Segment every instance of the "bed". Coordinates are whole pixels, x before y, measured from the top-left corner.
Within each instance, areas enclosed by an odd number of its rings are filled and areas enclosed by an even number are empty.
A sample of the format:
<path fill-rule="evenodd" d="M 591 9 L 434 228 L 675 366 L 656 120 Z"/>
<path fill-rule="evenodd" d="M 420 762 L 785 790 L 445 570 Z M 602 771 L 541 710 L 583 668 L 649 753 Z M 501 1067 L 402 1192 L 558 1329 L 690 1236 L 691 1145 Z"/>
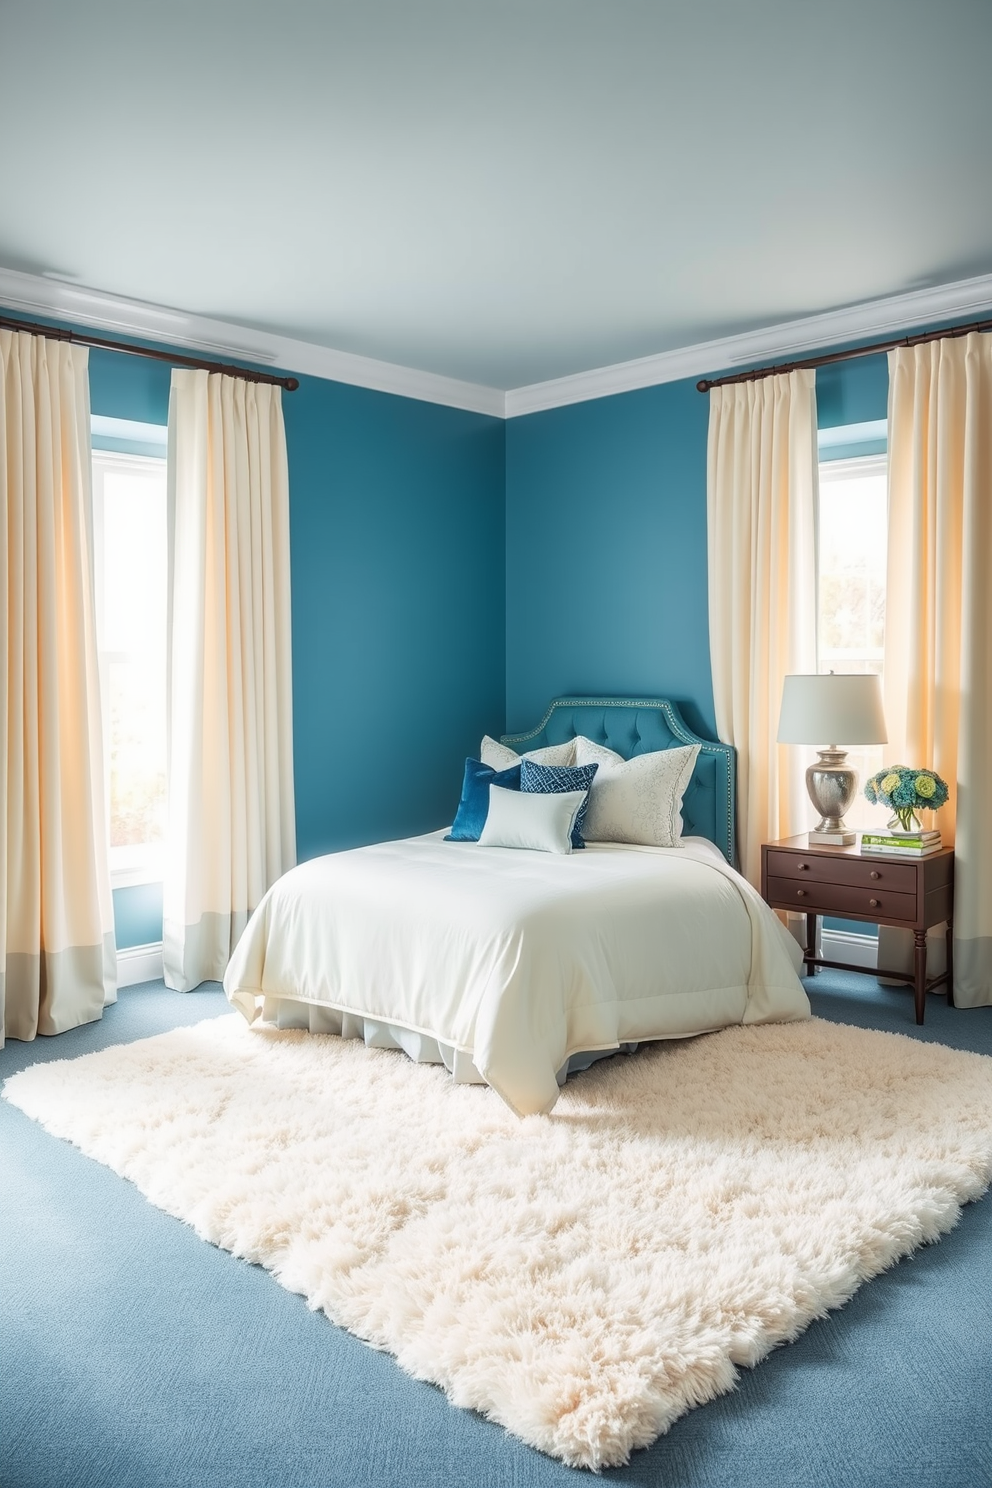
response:
<path fill-rule="evenodd" d="M 666 699 L 562 698 L 554 700 L 537 728 L 501 740 L 516 758 L 581 739 L 611 751 L 625 761 L 664 749 L 697 749 L 681 802 L 681 839 L 672 848 L 601 840 L 569 854 L 502 849 L 446 839 L 447 828 L 423 836 L 336 853 L 301 864 L 273 885 L 253 915 L 233 955 L 223 983 L 229 999 L 248 1021 L 361 1039 L 371 1046 L 401 1049 L 412 1059 L 445 1064 L 456 1080 L 488 1083 L 519 1116 L 551 1111 L 564 1078 L 599 1058 L 660 1038 L 686 1038 L 735 1024 L 808 1018 L 809 1005 L 797 974 L 801 951 L 752 887 L 735 872 L 734 750 L 691 732 L 675 704 Z"/>

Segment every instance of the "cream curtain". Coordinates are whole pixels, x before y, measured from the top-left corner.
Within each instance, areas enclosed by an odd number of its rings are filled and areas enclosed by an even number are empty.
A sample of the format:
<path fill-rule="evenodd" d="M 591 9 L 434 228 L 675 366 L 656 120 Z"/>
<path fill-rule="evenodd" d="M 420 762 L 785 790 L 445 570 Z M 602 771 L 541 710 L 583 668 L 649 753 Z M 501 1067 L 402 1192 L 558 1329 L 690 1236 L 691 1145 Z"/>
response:
<path fill-rule="evenodd" d="M 708 553 L 710 646 L 718 736 L 738 749 L 738 829 L 742 873 L 756 886 L 760 883 L 760 848 L 762 843 L 807 829 L 810 810 L 803 779 L 803 762 L 797 751 L 777 745 L 776 738 L 784 675 L 816 672 L 815 546 L 817 478 L 815 380 L 813 371 L 805 370 L 712 389 L 708 447 Z"/>
<path fill-rule="evenodd" d="M 248 917 L 272 882 L 296 862 L 292 740 L 288 473 L 280 389 L 201 371 L 174 371 L 170 402 L 170 509 L 171 563 L 169 688 L 169 825 L 164 893 L 164 962 L 166 983 L 182 992 L 222 975 Z"/>
<path fill-rule="evenodd" d="M 0 1000 L 5 1035 L 28 1040 L 100 1018 L 105 1004 L 116 999 L 116 962 L 109 867 L 94 592 L 88 360 L 87 350 L 20 332 L 0 330 L 0 610 L 4 623 L 5 666 L 0 684 L 0 738 L 4 750 L 0 781 L 0 832 L 4 852 L 0 902 Z"/>
<path fill-rule="evenodd" d="M 892 351 L 889 356 L 889 522 L 884 675 L 889 762 L 933 767 L 949 784 L 951 797 L 936 819 L 946 842 L 955 842 L 954 984 L 956 1001 L 963 1007 L 992 1004 L 992 335 L 975 334 Z M 900 960 L 894 932 L 882 930 L 879 963 L 892 966 Z"/>

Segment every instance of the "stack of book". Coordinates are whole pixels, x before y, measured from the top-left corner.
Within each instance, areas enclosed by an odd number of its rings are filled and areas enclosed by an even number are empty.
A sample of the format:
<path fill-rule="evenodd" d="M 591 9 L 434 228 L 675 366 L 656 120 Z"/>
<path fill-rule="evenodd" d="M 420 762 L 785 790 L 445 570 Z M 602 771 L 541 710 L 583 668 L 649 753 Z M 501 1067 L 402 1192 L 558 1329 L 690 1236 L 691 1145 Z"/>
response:
<path fill-rule="evenodd" d="M 894 855 L 916 857 L 921 857 L 937 851 L 941 848 L 941 836 L 938 829 L 911 834 L 901 834 L 888 832 L 874 833 L 863 833 L 861 837 L 860 850 L 863 855 Z"/>

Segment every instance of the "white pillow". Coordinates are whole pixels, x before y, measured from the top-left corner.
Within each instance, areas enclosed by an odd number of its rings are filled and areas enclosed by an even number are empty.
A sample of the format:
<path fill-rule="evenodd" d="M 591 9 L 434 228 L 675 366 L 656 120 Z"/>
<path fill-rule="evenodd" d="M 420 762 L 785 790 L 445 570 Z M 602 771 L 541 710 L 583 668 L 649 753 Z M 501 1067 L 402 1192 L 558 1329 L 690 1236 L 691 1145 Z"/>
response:
<path fill-rule="evenodd" d="M 521 848 L 568 855 L 572 850 L 571 834 L 576 817 L 587 795 L 586 791 L 558 793 L 526 793 L 489 785 L 490 805 L 485 825 L 479 839 L 479 845 L 485 847 Z"/>
<path fill-rule="evenodd" d="M 681 802 L 693 771 L 699 750 L 699 745 L 672 748 L 642 754 L 626 761 L 618 754 L 580 735 L 576 741 L 576 765 L 597 763 L 599 768 L 592 784 L 583 830 L 585 841 L 605 841 L 664 847 L 679 847 L 682 833 Z"/>
<path fill-rule="evenodd" d="M 487 735 L 482 740 L 479 757 L 482 763 L 498 771 L 510 768 L 525 757 L 547 766 L 572 766 L 575 762 L 576 741 L 574 738 L 562 744 L 547 746 L 521 755 Z"/>

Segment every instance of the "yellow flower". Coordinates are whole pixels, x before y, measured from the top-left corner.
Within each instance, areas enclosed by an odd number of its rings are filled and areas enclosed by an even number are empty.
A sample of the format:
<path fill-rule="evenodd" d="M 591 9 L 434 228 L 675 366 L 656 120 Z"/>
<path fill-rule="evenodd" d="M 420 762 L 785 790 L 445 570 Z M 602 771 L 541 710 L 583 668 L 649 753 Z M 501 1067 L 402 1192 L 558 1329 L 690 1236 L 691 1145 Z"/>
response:
<path fill-rule="evenodd" d="M 900 777 L 898 773 L 892 772 L 885 776 L 880 783 L 880 790 L 887 794 L 892 792 L 900 783 Z"/>
<path fill-rule="evenodd" d="M 915 778 L 914 785 L 917 794 L 926 799 L 932 798 L 936 792 L 936 783 L 934 777 L 928 774 L 920 774 Z"/>

